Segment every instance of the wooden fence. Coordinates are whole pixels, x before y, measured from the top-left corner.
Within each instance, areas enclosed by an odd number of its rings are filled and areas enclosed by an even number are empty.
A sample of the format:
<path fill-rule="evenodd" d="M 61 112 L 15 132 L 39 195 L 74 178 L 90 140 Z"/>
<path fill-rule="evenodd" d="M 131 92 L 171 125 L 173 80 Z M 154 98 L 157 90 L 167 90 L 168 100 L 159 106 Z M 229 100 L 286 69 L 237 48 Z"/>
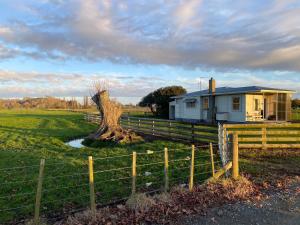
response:
<path fill-rule="evenodd" d="M 224 134 L 231 134 L 235 133 L 239 135 L 239 148 L 254 148 L 258 149 L 279 148 L 300 148 L 300 123 L 296 124 L 297 123 L 290 123 L 276 124 L 223 124 Z"/>
<path fill-rule="evenodd" d="M 220 125 L 223 131 L 220 135 L 216 126 L 212 126 L 200 124 L 186 123 L 170 120 L 130 117 L 122 117 L 120 122 L 122 126 L 140 133 L 162 137 L 174 140 L 184 141 L 194 143 L 223 143 L 224 147 L 228 139 L 228 135 L 235 133 L 239 135 L 239 148 L 254 148 L 258 149 L 279 148 L 300 148 L 300 123 L 283 123 L 281 124 L 277 123 L 243 124 L 226 124 Z M 97 114 L 85 114 L 85 119 L 90 122 L 99 123 L 101 119 Z"/>
<path fill-rule="evenodd" d="M 129 117 L 121 117 L 120 124 L 125 128 L 134 130 L 136 132 L 150 135 L 163 137 L 168 139 L 184 141 L 194 143 L 218 143 L 218 130 L 216 126 L 200 124 L 187 123 L 170 120 L 156 119 L 149 118 Z M 94 123 L 98 123 L 102 120 L 98 115 L 94 114 L 85 114 L 84 117 L 87 121 Z"/>

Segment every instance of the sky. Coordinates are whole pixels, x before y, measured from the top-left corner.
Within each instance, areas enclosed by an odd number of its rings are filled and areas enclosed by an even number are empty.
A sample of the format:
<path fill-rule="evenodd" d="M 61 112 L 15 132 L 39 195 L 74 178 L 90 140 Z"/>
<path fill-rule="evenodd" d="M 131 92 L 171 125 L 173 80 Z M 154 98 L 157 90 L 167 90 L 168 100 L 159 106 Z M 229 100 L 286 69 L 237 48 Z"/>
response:
<path fill-rule="evenodd" d="M 224 0 L 138 0 L 134 1 L 92 0 L 0 0 L 0 98 L 53 96 L 60 97 L 91 95 L 93 83 L 99 81 L 108 84 L 111 95 L 124 103 L 137 103 L 143 96 L 160 87 L 172 85 L 181 85 L 189 91 L 196 91 L 200 89 L 200 80 L 202 89 L 207 88 L 209 77 L 215 77 L 218 86 L 227 86 L 234 87 L 256 85 L 289 89 L 300 91 L 300 0 L 238 0 L 234 1 Z"/>

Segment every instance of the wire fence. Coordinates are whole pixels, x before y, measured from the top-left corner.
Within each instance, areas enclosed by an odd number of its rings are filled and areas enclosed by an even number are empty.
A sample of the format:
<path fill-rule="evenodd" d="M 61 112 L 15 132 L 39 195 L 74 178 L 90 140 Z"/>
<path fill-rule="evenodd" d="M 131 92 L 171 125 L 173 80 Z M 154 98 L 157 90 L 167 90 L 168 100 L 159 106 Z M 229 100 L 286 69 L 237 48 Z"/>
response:
<path fill-rule="evenodd" d="M 2 224 L 16 223 L 25 219 L 45 217 L 50 218 L 61 217 L 69 214 L 75 211 L 112 204 L 118 202 L 123 202 L 133 194 L 138 193 L 152 193 L 169 190 L 176 185 L 186 186 L 190 188 L 195 184 L 201 183 L 210 178 L 223 168 L 217 152 L 218 145 L 214 144 L 202 146 L 194 146 L 178 149 L 171 149 L 149 150 L 142 152 L 134 152 L 125 155 L 109 156 L 101 158 L 95 158 L 89 157 L 82 164 L 82 158 L 78 164 L 65 162 L 55 162 L 48 160 L 41 160 L 41 164 L 23 165 L 16 167 L 0 168 L 0 220 Z"/>

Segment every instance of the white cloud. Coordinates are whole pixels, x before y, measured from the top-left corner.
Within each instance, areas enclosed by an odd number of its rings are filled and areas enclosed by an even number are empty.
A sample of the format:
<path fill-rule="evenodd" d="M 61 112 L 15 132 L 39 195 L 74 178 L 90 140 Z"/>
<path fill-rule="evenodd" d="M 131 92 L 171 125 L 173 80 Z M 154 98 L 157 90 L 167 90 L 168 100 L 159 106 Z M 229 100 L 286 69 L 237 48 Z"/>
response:
<path fill-rule="evenodd" d="M 47 95 L 60 97 L 67 96 L 83 96 L 90 95 L 93 89 L 93 83 L 99 81 L 107 83 L 113 97 L 141 97 L 151 91 L 152 91 L 158 87 L 163 86 L 166 81 L 161 79 L 158 77 L 137 77 L 125 76 L 118 74 L 82 74 L 54 73 L 22 72 L 0 70 L 0 97 L 22 97 L 26 96 L 33 97 L 38 97 Z"/>
<path fill-rule="evenodd" d="M 155 1 L 116 3 L 105 0 L 101 1 L 95 0 L 53 0 L 41 2 L 36 6 L 26 2 L 19 2 L 18 8 L 30 8 L 35 13 L 29 13 L 30 20 L 17 17 L 0 25 L 0 57 L 5 59 L 20 56 L 41 59 L 63 60 L 74 59 L 93 61 L 109 60 L 118 63 L 143 63 L 141 64 L 178 66 L 191 69 L 195 68 L 234 69 L 254 70 L 259 69 L 269 70 L 300 71 L 299 57 L 300 35 L 300 2 L 295 0 L 282 1 L 278 0 L 267 4 L 260 1 L 244 1 L 232 3 L 232 1 L 200 1 L 195 0 L 183 1 Z M 17 50 L 10 46 L 18 46 Z M 21 7 L 22 3 L 26 7 Z"/>
<path fill-rule="evenodd" d="M 192 79 L 186 76 L 175 76 L 171 79 L 164 79 L 158 76 L 138 76 L 136 77 L 119 74 L 109 74 L 105 73 L 89 74 L 61 73 L 52 73 L 24 72 L 8 71 L 0 70 L 0 98 L 11 97 L 22 97 L 26 96 L 31 97 L 54 96 L 58 97 L 71 96 L 82 96 L 91 95 L 93 83 L 96 81 L 102 81 L 107 83 L 112 96 L 128 102 L 128 98 L 133 100 L 135 104 L 139 98 L 160 87 L 171 85 L 180 85 L 186 88 L 189 92 L 199 90 L 199 78 Z M 300 82 L 291 77 L 291 74 L 287 72 L 278 72 L 275 78 L 271 79 L 262 77 L 249 72 L 242 74 L 236 73 L 225 73 L 224 76 L 218 76 L 217 81 L 217 87 L 223 86 L 236 87 L 256 85 L 289 89 L 293 89 L 300 93 Z M 208 88 L 208 78 L 202 79 L 202 89 Z"/>

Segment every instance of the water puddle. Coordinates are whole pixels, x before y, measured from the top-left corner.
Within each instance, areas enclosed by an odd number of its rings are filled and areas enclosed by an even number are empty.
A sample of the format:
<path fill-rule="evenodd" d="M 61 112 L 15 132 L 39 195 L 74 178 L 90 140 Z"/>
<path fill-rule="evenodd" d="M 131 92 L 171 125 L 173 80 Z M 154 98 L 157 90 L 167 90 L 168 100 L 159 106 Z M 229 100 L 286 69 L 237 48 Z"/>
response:
<path fill-rule="evenodd" d="M 76 140 L 72 140 L 68 142 L 66 142 L 66 145 L 70 146 L 74 148 L 82 148 L 85 146 L 81 143 L 85 140 L 83 139 L 74 139 Z"/>

